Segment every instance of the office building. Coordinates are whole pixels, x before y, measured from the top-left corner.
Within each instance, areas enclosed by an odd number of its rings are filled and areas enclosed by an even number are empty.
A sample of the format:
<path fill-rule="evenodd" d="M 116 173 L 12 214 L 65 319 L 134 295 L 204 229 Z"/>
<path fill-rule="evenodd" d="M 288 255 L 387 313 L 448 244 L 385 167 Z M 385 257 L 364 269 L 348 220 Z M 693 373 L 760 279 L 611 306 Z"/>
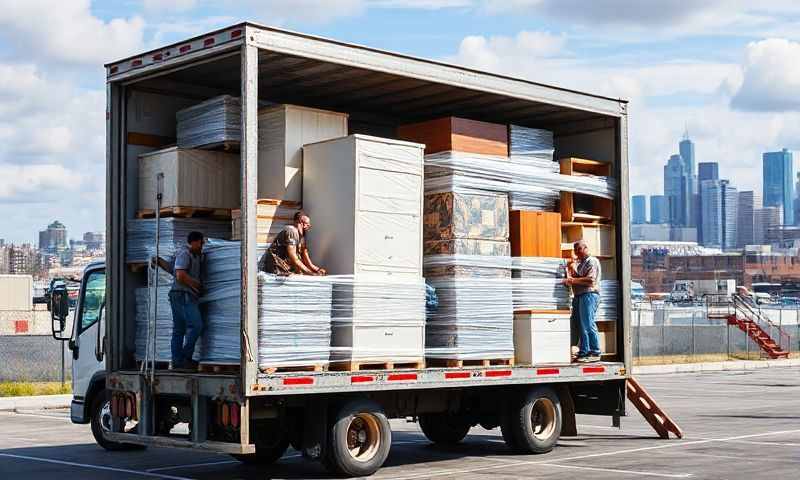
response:
<path fill-rule="evenodd" d="M 664 167 L 664 194 L 667 200 L 669 223 L 674 226 L 685 226 L 689 224 L 691 214 L 690 205 L 690 186 L 689 173 L 686 168 L 684 161 L 680 155 L 672 155 Z"/>
<path fill-rule="evenodd" d="M 723 225 L 722 202 L 722 186 L 720 181 L 716 180 L 703 180 L 700 185 L 700 191 L 702 214 L 702 222 L 700 226 L 701 232 L 699 236 L 701 240 L 701 245 L 713 248 L 722 248 L 723 238 L 722 223 Z"/>
<path fill-rule="evenodd" d="M 716 162 L 702 162 L 698 164 L 698 183 L 706 180 L 719 180 L 719 164 Z"/>
<path fill-rule="evenodd" d="M 738 237 L 737 233 L 738 209 L 738 190 L 726 180 L 721 180 L 721 219 L 722 241 L 721 248 L 724 250 L 731 250 L 736 248 Z"/>
<path fill-rule="evenodd" d="M 48 225 L 47 229 L 39 232 L 39 249 L 52 253 L 60 252 L 67 248 L 67 231 L 65 226 L 57 220 Z"/>
<path fill-rule="evenodd" d="M 755 210 L 761 207 L 760 197 L 753 191 L 741 191 L 738 196 L 737 219 L 737 241 L 736 243 L 738 248 L 743 248 L 748 245 L 755 245 Z"/>
<path fill-rule="evenodd" d="M 695 226 L 697 220 L 696 216 L 695 199 L 694 195 L 699 194 L 695 166 L 695 148 L 694 143 L 689 139 L 688 128 L 679 144 L 679 154 L 683 161 L 688 184 L 687 187 L 687 226 Z"/>
<path fill-rule="evenodd" d="M 763 207 L 782 207 L 782 225 L 794 225 L 793 161 L 791 152 L 784 148 L 781 152 L 768 152 L 763 154 Z"/>
<path fill-rule="evenodd" d="M 103 250 L 105 247 L 105 234 L 102 232 L 86 232 L 83 236 L 83 243 L 84 241 L 88 250 Z"/>
<path fill-rule="evenodd" d="M 650 195 L 650 223 L 655 224 L 661 224 L 668 223 L 668 214 L 666 198 L 664 195 Z"/>
<path fill-rule="evenodd" d="M 763 245 L 768 244 L 768 239 L 770 230 L 774 229 L 781 224 L 782 214 L 782 207 L 773 207 L 754 208 L 754 244 Z"/>
<path fill-rule="evenodd" d="M 646 205 L 647 199 L 646 195 L 634 195 L 632 198 L 632 213 L 631 218 L 633 224 L 642 224 L 647 223 L 647 218 Z"/>

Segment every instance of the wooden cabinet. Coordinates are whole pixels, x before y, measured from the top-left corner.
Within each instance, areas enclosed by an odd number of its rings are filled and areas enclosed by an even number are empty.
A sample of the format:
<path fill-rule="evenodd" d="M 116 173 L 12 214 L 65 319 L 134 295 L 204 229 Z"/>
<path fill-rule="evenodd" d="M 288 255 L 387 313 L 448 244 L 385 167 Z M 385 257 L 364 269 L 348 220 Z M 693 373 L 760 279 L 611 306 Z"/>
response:
<path fill-rule="evenodd" d="M 569 364 L 571 360 L 570 339 L 570 310 L 526 310 L 514 312 L 514 333 L 515 363 L 521 365 L 535 365 L 549 363 L 556 363 Z"/>
<path fill-rule="evenodd" d="M 517 257 L 560 257 L 561 229 L 561 218 L 558 212 L 521 211 L 515 210 L 510 212 L 510 231 L 511 255 Z"/>
<path fill-rule="evenodd" d="M 562 221 L 567 222 L 599 223 L 613 220 L 613 201 L 610 199 L 583 194 L 562 191 L 560 194 L 560 208 Z"/>
<path fill-rule="evenodd" d="M 597 324 L 599 335 L 599 343 L 603 356 L 616 356 L 617 352 L 617 348 L 616 321 L 598 321 Z"/>
<path fill-rule="evenodd" d="M 345 137 L 304 146 L 303 193 L 303 207 L 312 219 L 313 228 L 306 239 L 313 259 L 331 274 L 373 274 L 417 278 L 422 275 L 422 245 L 423 145 L 360 135 Z"/>
<path fill-rule="evenodd" d="M 399 139 L 425 144 L 425 153 L 430 154 L 445 151 L 454 151 L 508 157 L 508 133 L 506 125 L 496 124 L 454 117 L 447 117 L 428 121 L 400 126 L 397 133 Z"/>
<path fill-rule="evenodd" d="M 562 241 L 564 244 L 564 248 L 572 248 L 572 244 L 577 241 L 582 239 L 586 242 L 589 249 L 590 254 L 599 257 L 614 257 L 616 252 L 615 239 L 615 230 L 613 225 L 601 224 L 576 224 L 564 224 L 562 227 Z"/>
<path fill-rule="evenodd" d="M 307 144 L 347 136 L 347 114 L 290 105 L 279 105 L 259 110 L 258 119 L 258 197 L 297 202 L 302 202 L 302 147 Z"/>

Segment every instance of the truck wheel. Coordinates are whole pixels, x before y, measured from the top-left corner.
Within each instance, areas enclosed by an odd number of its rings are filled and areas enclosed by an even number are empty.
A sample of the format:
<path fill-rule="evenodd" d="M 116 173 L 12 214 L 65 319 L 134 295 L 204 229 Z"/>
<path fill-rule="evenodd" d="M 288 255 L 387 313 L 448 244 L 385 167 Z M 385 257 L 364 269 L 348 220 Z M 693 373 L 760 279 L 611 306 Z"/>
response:
<path fill-rule="evenodd" d="M 111 432 L 111 403 L 106 390 L 103 389 L 96 394 L 93 399 L 91 405 L 91 429 L 94 437 L 97 443 L 106 450 L 111 451 L 136 450 L 145 448 L 143 445 L 139 445 L 116 442 L 106 439 L 105 434 Z M 136 427 L 125 431 L 129 433 L 136 431 Z"/>
<path fill-rule="evenodd" d="M 391 446 L 391 432 L 389 423 L 381 407 L 374 402 L 362 398 L 345 403 L 334 413 L 326 457 L 323 462 L 326 467 L 334 473 L 353 477 L 368 476 L 376 472 L 386 460 Z"/>
<path fill-rule="evenodd" d="M 504 416 L 502 427 L 502 435 L 507 444 L 514 452 L 526 454 L 532 453 L 537 454 L 551 451 L 559 439 L 562 421 L 562 413 L 559 399 L 555 392 L 549 387 L 541 386 L 532 389 L 525 394 L 523 398 L 511 402 Z"/>
<path fill-rule="evenodd" d="M 454 445 L 462 441 L 468 433 L 471 427 L 461 416 L 450 414 L 423 414 L 419 416 L 419 423 L 420 427 L 427 439 L 436 444 L 449 445 Z"/>
<path fill-rule="evenodd" d="M 231 454 L 232 457 L 241 462 L 256 465 L 270 465 L 280 460 L 283 455 L 289 447 L 289 436 L 284 432 L 270 432 L 274 434 L 270 436 L 264 435 L 259 437 L 256 441 L 256 453 L 247 455 L 243 454 Z"/>

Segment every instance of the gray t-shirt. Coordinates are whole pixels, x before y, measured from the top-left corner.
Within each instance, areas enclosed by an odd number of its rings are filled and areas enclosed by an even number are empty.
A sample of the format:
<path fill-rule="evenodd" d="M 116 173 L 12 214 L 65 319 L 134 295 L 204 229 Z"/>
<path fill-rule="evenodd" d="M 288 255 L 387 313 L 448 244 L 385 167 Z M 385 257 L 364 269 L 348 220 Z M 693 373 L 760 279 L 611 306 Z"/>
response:
<path fill-rule="evenodd" d="M 202 268 L 205 258 L 203 254 L 196 255 L 191 252 L 188 247 L 184 247 L 176 252 L 173 268 L 173 275 L 178 270 L 184 270 L 190 276 L 196 280 L 201 282 L 202 272 Z M 175 277 L 171 291 L 182 292 L 188 292 L 195 296 L 197 295 L 189 286 L 182 283 Z"/>
<path fill-rule="evenodd" d="M 601 266 L 599 261 L 596 257 L 588 256 L 577 264 L 575 269 L 578 277 L 591 278 L 593 281 L 591 286 L 576 285 L 572 285 L 573 293 L 576 296 L 590 292 L 599 292 L 599 288 L 601 280 Z"/>

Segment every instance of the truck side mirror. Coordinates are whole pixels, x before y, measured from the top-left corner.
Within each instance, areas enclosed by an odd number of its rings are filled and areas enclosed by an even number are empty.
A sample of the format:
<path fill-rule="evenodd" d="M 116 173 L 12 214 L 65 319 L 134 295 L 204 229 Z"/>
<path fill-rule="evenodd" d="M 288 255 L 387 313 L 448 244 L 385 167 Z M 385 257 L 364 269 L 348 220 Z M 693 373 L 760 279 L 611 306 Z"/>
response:
<path fill-rule="evenodd" d="M 66 288 L 57 288 L 52 291 L 50 297 L 51 328 L 53 337 L 58 340 L 63 341 L 69 340 L 70 336 L 64 334 L 67 324 L 66 320 L 69 313 L 69 300 Z"/>

